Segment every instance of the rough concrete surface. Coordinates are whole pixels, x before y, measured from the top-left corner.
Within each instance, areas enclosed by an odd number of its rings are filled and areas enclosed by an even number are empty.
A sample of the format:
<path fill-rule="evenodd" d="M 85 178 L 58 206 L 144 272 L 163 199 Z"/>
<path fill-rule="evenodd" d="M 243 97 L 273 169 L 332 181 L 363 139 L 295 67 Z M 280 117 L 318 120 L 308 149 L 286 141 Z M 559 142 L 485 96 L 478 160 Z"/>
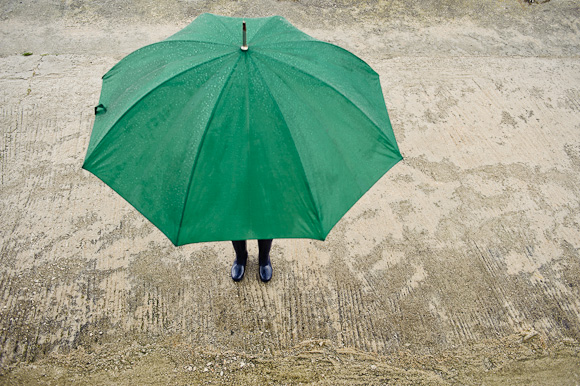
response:
<path fill-rule="evenodd" d="M 224 384 L 579 385 L 580 377 L 580 4 L 575 0 L 529 1 L 517 0 L 263 0 L 255 1 L 137 0 L 92 2 L 87 0 L 3 0 L 0 9 L 0 384 L 117 384 Z M 104 73 L 130 51 L 173 34 L 203 12 L 247 17 L 280 14 L 312 36 L 340 45 L 365 59 L 380 75 L 393 127 L 405 160 L 390 171 L 339 222 L 326 241 L 276 240 L 272 252 L 274 278 L 268 285 L 257 280 L 256 243 L 250 243 L 250 260 L 245 280 L 235 284 L 228 275 L 234 252 L 229 243 L 205 243 L 177 248 L 117 194 L 81 168 Z"/>

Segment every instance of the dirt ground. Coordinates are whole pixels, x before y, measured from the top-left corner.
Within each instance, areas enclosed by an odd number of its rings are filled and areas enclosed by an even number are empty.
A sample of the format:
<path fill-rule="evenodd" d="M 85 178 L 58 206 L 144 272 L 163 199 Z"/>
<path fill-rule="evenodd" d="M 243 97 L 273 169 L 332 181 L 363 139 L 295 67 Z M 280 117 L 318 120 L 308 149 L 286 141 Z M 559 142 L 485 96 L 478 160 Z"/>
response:
<path fill-rule="evenodd" d="M 260 0 L 256 1 L 150 0 L 101 1 L 75 0 L 3 0 L 0 9 L 0 385 L 261 384 L 288 385 L 580 385 L 580 4 L 575 0 L 528 1 L 520 0 Z M 134 49 L 170 36 L 203 12 L 246 17 L 279 14 L 316 38 L 338 44 L 363 58 L 379 73 L 393 127 L 405 159 L 381 179 L 334 228 L 325 242 L 306 240 L 276 240 L 272 252 L 274 278 L 266 285 L 257 279 L 256 242 L 250 243 L 250 260 L 245 280 L 235 284 L 228 275 L 234 252 L 228 243 L 205 243 L 175 248 L 162 234 L 114 192 L 82 168 L 104 72 Z"/>

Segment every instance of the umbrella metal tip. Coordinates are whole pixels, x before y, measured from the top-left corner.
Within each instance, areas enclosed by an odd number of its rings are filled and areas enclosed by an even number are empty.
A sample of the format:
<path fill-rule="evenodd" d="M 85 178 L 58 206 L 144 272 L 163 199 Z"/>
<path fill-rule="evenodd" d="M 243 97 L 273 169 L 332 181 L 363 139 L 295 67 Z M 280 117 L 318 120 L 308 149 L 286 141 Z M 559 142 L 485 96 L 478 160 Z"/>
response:
<path fill-rule="evenodd" d="M 242 29 L 243 35 L 243 43 L 241 47 L 242 52 L 243 51 L 247 51 L 248 49 L 248 47 L 246 41 L 246 23 L 247 22 L 243 21 Z"/>

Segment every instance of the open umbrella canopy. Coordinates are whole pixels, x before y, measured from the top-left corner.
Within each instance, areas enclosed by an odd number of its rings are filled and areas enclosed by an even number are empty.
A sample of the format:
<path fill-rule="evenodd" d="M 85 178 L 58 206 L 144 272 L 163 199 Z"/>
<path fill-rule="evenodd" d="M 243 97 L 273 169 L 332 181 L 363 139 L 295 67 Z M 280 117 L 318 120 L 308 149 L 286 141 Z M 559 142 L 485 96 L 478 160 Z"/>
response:
<path fill-rule="evenodd" d="M 242 19 L 203 14 L 181 31 L 163 41 L 142 48 L 127 56 L 104 75 L 102 89 L 84 167 L 116 191 L 163 232 L 176 245 L 206 241 L 282 238 L 304 238 L 323 239 L 346 212 L 381 176 L 402 159 L 390 123 L 377 74 L 362 60 L 335 45 L 319 41 L 298 30 L 280 16 L 247 19 L 247 48 L 242 46 Z"/>

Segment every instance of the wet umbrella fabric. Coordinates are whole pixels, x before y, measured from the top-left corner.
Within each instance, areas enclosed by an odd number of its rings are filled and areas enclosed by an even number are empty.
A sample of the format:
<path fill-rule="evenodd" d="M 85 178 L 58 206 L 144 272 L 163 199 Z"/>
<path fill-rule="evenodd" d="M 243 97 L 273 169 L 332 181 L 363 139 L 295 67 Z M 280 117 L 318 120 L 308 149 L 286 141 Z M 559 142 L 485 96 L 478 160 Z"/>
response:
<path fill-rule="evenodd" d="M 366 63 L 347 51 L 304 34 L 281 17 L 246 19 L 248 50 L 242 50 L 242 19 L 203 14 L 181 31 L 163 41 L 142 48 L 127 56 L 104 75 L 102 90 L 86 157 L 83 166 L 117 192 L 155 225 L 176 245 L 206 241 L 281 238 L 302 238 L 323 239 L 346 212 L 379 178 L 401 159 L 386 109 L 378 76 Z"/>

